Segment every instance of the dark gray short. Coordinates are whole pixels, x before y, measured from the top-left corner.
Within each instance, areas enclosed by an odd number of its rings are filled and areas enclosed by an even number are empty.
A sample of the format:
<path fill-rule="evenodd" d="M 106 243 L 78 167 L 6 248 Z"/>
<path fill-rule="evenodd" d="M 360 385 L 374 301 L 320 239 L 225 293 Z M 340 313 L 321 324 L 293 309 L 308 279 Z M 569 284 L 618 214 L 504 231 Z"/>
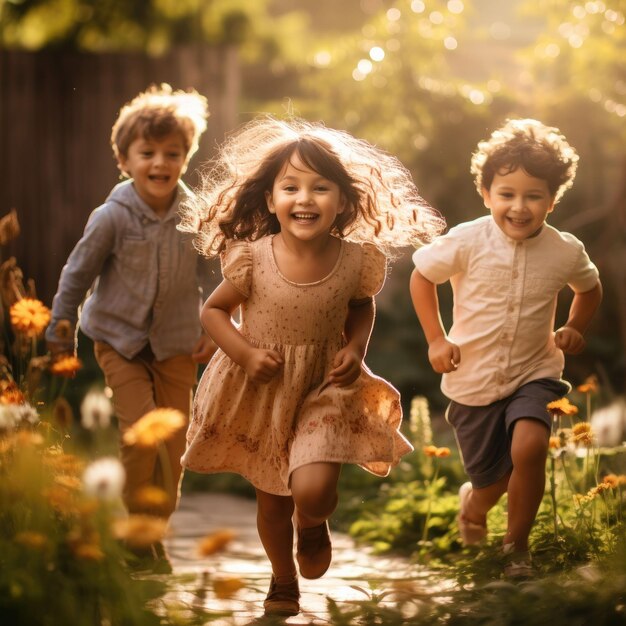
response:
<path fill-rule="evenodd" d="M 526 383 L 509 396 L 485 406 L 468 406 L 451 401 L 446 412 L 446 420 L 452 425 L 465 469 L 474 487 L 479 488 L 486 487 L 496 482 L 511 470 L 512 464 L 510 453 L 512 431 L 515 421 L 522 418 L 536 419 L 544 423 L 550 431 L 552 418 L 546 408 L 548 403 L 567 394 L 571 388 L 565 381 L 548 378 L 543 378 Z"/>

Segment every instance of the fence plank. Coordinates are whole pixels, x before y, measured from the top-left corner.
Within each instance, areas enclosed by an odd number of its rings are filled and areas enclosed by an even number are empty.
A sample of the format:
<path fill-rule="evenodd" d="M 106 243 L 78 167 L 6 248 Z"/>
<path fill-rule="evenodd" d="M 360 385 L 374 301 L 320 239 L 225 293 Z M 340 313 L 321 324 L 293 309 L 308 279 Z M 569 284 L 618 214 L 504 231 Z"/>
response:
<path fill-rule="evenodd" d="M 2 177 L 0 188 L 0 217 L 15 207 L 23 230 L 20 238 L 1 250 L 2 260 L 15 255 L 26 276 L 35 280 L 39 297 L 49 305 L 54 294 L 63 264 L 82 232 L 89 213 L 102 202 L 119 177 L 109 143 L 111 126 L 120 107 L 151 83 L 169 82 L 174 88 L 194 88 L 208 99 L 211 114 L 206 132 L 185 178 L 192 186 L 198 181 L 193 169 L 212 156 L 215 147 L 236 124 L 240 83 L 237 50 L 229 47 L 202 47 L 177 48 L 163 57 L 153 58 L 138 54 L 111 54 L 93 55 L 60 51 L 40 53 L 0 50 L 0 170 Z"/>

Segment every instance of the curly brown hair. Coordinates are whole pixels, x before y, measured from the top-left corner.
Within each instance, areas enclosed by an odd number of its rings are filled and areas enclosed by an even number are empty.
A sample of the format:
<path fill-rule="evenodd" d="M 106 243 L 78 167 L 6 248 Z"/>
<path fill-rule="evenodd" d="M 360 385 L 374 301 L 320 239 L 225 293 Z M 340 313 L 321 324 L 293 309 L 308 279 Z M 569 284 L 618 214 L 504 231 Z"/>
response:
<path fill-rule="evenodd" d="M 159 85 L 152 85 L 145 91 L 139 94 L 122 107 L 112 128 L 111 145 L 116 158 L 127 157 L 130 144 L 138 138 L 160 139 L 174 132 L 180 133 L 186 153 L 186 163 L 198 148 L 199 138 L 206 129 L 208 113 L 207 100 L 193 89 L 187 92 L 180 90 L 175 91 L 166 82 Z"/>
<path fill-rule="evenodd" d="M 531 176 L 546 181 L 550 193 L 557 202 L 568 188 L 572 186 L 579 158 L 575 150 L 557 128 L 547 126 L 536 120 L 530 119 L 516 119 L 507 121 L 505 125 L 493 132 L 489 139 L 479 143 L 477 151 L 472 155 L 470 172 L 474 175 L 477 192 L 481 195 L 483 189 L 489 190 L 496 173 L 509 173 L 521 168 Z"/>

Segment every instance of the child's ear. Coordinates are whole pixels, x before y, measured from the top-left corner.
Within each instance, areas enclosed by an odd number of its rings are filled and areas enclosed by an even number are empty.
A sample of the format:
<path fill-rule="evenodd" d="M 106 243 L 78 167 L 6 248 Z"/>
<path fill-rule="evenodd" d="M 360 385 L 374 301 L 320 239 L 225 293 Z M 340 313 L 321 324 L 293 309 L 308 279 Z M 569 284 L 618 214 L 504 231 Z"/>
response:
<path fill-rule="evenodd" d="M 267 206 L 270 213 L 275 214 L 275 208 L 274 206 L 271 192 L 267 191 L 265 193 L 265 197 Z"/>
<path fill-rule="evenodd" d="M 127 160 L 126 157 L 120 154 L 117 159 L 117 166 L 120 171 L 122 177 L 132 178 L 130 177 L 132 177 L 126 167 Z"/>
<path fill-rule="evenodd" d="M 343 193 L 341 193 L 340 196 L 340 200 L 339 205 L 337 209 L 337 214 L 343 213 L 346 209 L 347 205 L 347 200 Z"/>
<path fill-rule="evenodd" d="M 484 204 L 486 208 L 491 209 L 491 207 L 490 192 L 488 188 L 482 187 L 481 192 Z"/>

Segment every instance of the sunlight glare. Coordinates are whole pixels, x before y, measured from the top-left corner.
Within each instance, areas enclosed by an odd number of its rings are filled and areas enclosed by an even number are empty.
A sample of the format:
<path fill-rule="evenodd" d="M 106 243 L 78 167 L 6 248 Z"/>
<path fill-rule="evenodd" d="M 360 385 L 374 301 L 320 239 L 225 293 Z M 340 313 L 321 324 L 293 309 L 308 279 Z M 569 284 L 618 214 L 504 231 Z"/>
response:
<path fill-rule="evenodd" d="M 447 7 L 449 12 L 454 14 L 458 14 L 462 13 L 464 9 L 464 3 L 460 0 L 448 0 Z"/>
<path fill-rule="evenodd" d="M 357 65 L 357 71 L 365 76 L 372 72 L 373 66 L 372 62 L 368 59 L 360 59 Z"/>
<path fill-rule="evenodd" d="M 316 53 L 314 57 L 314 64 L 320 67 L 325 67 L 329 65 L 331 61 L 332 57 L 329 51 L 323 50 Z"/>
<path fill-rule="evenodd" d="M 432 11 L 429 16 L 429 20 L 434 24 L 442 24 L 444 20 L 443 14 L 441 12 L 437 11 Z"/>
<path fill-rule="evenodd" d="M 369 50 L 369 54 L 370 58 L 374 61 L 379 62 L 383 60 L 385 56 L 385 53 L 383 49 L 379 46 L 374 46 Z"/>
<path fill-rule="evenodd" d="M 395 8 L 391 8 L 387 11 L 386 16 L 388 20 L 393 22 L 398 21 L 401 17 L 401 11 L 398 9 L 394 7 Z"/>
<path fill-rule="evenodd" d="M 449 36 L 444 39 L 443 43 L 445 48 L 449 50 L 453 50 L 457 49 L 458 45 L 458 43 L 456 39 L 452 36 Z"/>
<path fill-rule="evenodd" d="M 420 0 L 413 0 L 411 3 L 411 10 L 415 13 L 420 13 L 424 12 L 426 7 L 424 2 Z"/>

